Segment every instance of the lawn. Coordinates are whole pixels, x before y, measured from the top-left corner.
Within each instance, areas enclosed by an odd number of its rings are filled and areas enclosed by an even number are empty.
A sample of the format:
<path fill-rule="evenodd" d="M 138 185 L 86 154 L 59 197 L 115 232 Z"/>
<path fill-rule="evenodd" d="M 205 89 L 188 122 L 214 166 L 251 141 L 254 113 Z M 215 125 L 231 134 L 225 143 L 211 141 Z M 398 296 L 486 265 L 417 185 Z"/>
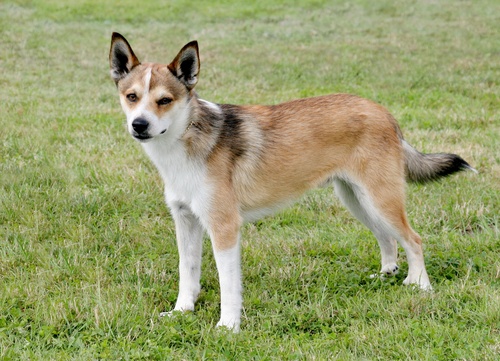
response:
<path fill-rule="evenodd" d="M 387 1 L 258 0 L 254 1 L 117 1 L 10 0 L 0 2 L 0 360 L 496 360 L 500 358 L 500 4 L 497 0 Z M 408 186 L 407 201 L 410 222 L 424 240 L 427 266 L 435 292 L 429 293 L 402 286 L 407 268 L 404 252 L 400 257 L 401 273 L 393 279 L 383 280 L 368 277 L 380 269 L 377 240 L 341 206 L 330 188 L 310 192 L 292 207 L 243 228 L 244 309 L 241 333 L 233 334 L 214 328 L 219 316 L 219 287 L 208 239 L 205 243 L 201 296 L 194 313 L 170 318 L 158 318 L 159 313 L 173 308 L 178 288 L 177 254 L 173 223 L 163 200 L 161 179 L 139 145 L 127 134 L 114 83 L 109 76 L 108 53 L 112 31 L 122 32 L 142 60 L 169 62 L 187 41 L 199 40 L 202 67 L 197 88 L 201 98 L 220 103 L 274 104 L 296 98 L 339 92 L 354 93 L 385 105 L 397 118 L 408 141 L 423 152 L 458 152 L 480 173 L 465 172 L 436 183 Z"/>

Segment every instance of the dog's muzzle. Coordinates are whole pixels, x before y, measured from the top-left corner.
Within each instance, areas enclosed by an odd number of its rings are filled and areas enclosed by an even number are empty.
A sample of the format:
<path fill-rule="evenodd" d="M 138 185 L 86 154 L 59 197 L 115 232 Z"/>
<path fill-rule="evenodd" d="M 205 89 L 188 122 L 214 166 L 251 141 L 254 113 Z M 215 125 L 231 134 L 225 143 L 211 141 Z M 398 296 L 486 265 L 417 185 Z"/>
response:
<path fill-rule="evenodd" d="M 132 124 L 132 128 L 134 132 L 132 135 L 137 139 L 139 140 L 143 140 L 150 139 L 151 137 L 148 133 L 149 123 L 146 119 L 142 118 L 137 118 L 133 120 Z"/>

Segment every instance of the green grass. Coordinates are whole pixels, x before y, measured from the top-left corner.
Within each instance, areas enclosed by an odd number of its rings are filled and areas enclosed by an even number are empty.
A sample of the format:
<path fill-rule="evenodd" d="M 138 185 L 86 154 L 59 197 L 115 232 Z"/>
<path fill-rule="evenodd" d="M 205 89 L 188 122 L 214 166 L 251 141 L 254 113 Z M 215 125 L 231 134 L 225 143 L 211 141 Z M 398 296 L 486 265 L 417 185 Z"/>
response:
<path fill-rule="evenodd" d="M 0 359 L 5 360 L 377 360 L 497 360 L 500 356 L 500 195 L 500 52 L 500 6 L 497 1 L 284 1 L 135 1 L 41 1 L 19 0 L 0 2 Z M 205 100 L 229 103 L 275 103 L 295 98 L 337 92 L 356 93 L 387 106 L 400 122 L 406 138 L 420 150 L 458 152 L 481 172 L 477 175 L 465 172 L 438 183 L 408 187 L 408 213 L 413 225 L 424 239 L 427 265 L 436 292 L 424 293 L 401 286 L 407 266 L 401 254 L 402 273 L 387 282 L 368 277 L 379 269 L 379 252 L 374 237 L 345 211 L 329 190 L 313 191 L 288 210 L 243 228 L 244 311 L 241 334 L 233 335 L 213 328 L 219 317 L 218 282 L 208 240 L 205 245 L 201 297 L 194 313 L 179 317 L 158 319 L 158 313 L 173 308 L 178 287 L 174 226 L 163 201 L 161 180 L 139 145 L 128 136 L 107 61 L 111 31 L 124 33 L 142 60 L 169 62 L 183 45 L 194 38 L 200 42 L 202 65 L 198 92 Z"/>

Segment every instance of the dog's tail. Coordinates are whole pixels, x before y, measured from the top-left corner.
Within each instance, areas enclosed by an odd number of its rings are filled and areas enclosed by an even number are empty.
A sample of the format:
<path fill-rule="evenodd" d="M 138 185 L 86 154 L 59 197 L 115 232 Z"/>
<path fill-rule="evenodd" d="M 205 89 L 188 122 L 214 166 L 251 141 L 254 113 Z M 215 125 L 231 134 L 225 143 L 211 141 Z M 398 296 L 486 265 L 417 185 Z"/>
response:
<path fill-rule="evenodd" d="M 425 154 L 418 151 L 404 140 L 402 142 L 405 158 L 405 165 L 406 179 L 411 182 L 417 182 L 421 183 L 429 181 L 433 181 L 463 170 L 470 170 L 479 173 L 474 168 L 469 165 L 466 161 L 456 154 L 442 153 L 435 153 Z"/>

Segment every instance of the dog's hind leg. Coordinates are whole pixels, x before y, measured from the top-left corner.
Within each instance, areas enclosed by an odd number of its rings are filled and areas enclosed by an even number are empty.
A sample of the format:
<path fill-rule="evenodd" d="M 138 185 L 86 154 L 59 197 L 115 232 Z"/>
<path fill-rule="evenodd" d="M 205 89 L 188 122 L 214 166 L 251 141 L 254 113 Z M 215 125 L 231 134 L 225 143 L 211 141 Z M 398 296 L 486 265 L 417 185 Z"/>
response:
<path fill-rule="evenodd" d="M 384 228 L 383 223 L 378 220 L 376 216 L 366 205 L 361 203 L 359 197 L 359 192 L 354 192 L 353 185 L 349 181 L 338 178 L 333 179 L 336 194 L 341 201 L 352 214 L 372 231 L 378 242 L 381 252 L 381 263 L 382 265 L 380 273 L 386 276 L 392 276 L 398 273 L 399 268 L 397 264 L 397 259 L 398 253 L 397 246 L 397 242 L 393 236 Z"/>
<path fill-rule="evenodd" d="M 404 208 L 404 180 L 396 177 L 383 178 L 377 175 L 381 172 L 366 173 L 367 184 L 343 180 L 345 189 L 350 189 L 357 202 L 356 204 L 364 210 L 357 212 L 366 217 L 363 221 L 376 235 L 381 247 L 383 261 L 382 272 L 388 269 L 396 259 L 394 238 L 402 245 L 407 255 L 409 269 L 408 275 L 403 284 L 416 284 L 423 289 L 432 289 L 425 266 L 421 239 L 409 225 Z"/>

